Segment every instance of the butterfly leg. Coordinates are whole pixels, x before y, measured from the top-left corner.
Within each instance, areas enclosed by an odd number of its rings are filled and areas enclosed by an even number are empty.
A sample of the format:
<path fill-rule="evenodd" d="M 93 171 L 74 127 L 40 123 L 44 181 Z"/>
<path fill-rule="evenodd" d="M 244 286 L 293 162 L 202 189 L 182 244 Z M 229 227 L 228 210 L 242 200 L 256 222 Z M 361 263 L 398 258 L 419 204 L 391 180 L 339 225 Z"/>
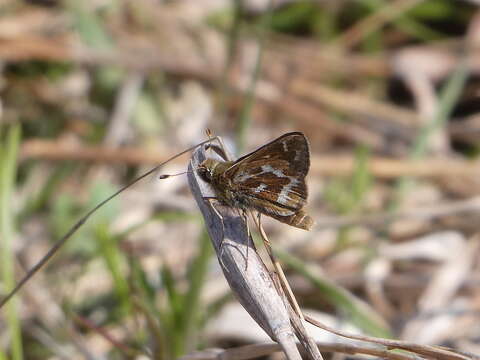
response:
<path fill-rule="evenodd" d="M 246 209 L 242 209 L 241 214 L 242 219 L 244 222 L 247 228 L 247 242 L 246 247 L 247 245 L 246 258 L 246 262 L 245 271 L 248 269 L 249 249 L 252 241 L 250 229 L 248 225 L 248 216 L 247 211 Z"/>
<path fill-rule="evenodd" d="M 222 222 L 222 226 L 223 224 L 223 218 L 222 216 L 215 207 L 214 204 L 214 202 L 219 202 L 218 198 L 216 197 L 203 197 L 203 200 L 212 208 L 215 213 L 220 219 Z"/>
<path fill-rule="evenodd" d="M 203 197 L 203 200 L 209 204 L 209 205 L 218 217 L 220 219 L 222 226 L 222 232 L 224 228 L 224 220 L 222 216 L 218 211 L 214 205 L 215 202 L 219 202 L 217 197 Z M 221 240 L 218 252 L 218 257 L 222 267 L 225 268 L 222 258 L 224 247 L 223 249 L 224 241 L 224 234 L 222 234 L 222 240 Z"/>
<path fill-rule="evenodd" d="M 225 146 L 222 138 L 221 137 L 217 137 L 217 141 L 224 154 L 224 156 L 226 160 L 231 160 L 228 155 L 226 151 L 226 147 Z"/>
<path fill-rule="evenodd" d="M 261 214 L 259 211 L 257 214 L 257 223 L 258 229 L 260 233 L 265 246 L 269 256 L 272 260 L 273 263 L 274 261 L 274 257 L 270 241 L 266 235 L 261 224 Z"/>

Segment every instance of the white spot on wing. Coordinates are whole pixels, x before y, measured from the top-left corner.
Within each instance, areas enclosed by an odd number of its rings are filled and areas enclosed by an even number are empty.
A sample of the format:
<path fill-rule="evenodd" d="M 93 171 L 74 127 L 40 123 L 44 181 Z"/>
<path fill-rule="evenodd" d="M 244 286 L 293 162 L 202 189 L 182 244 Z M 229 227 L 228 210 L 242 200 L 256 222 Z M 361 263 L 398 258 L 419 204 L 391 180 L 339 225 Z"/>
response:
<path fill-rule="evenodd" d="M 242 182 L 252 177 L 252 175 L 241 172 L 242 173 L 237 174 L 234 179 L 237 182 Z"/>
<path fill-rule="evenodd" d="M 283 187 L 280 193 L 277 198 L 277 202 L 284 205 L 288 205 L 288 204 L 292 199 L 289 194 L 292 192 L 293 187 L 299 184 L 299 180 L 295 177 L 289 176 L 284 175 L 282 171 L 278 169 L 274 169 L 271 165 L 262 165 L 262 173 L 266 173 L 268 172 L 272 173 L 278 177 L 283 178 L 287 178 L 291 181 Z"/>
<path fill-rule="evenodd" d="M 256 193 L 259 193 L 266 189 L 267 187 L 267 185 L 262 183 L 263 184 L 261 184 L 254 189 L 255 194 Z"/>
<path fill-rule="evenodd" d="M 262 173 L 272 173 L 278 177 L 283 178 L 288 176 L 284 175 L 282 171 L 278 169 L 274 169 L 271 165 L 264 165 L 260 168 L 262 168 Z"/>
<path fill-rule="evenodd" d="M 295 214 L 295 212 L 291 210 L 283 209 L 278 213 L 282 216 L 291 216 Z"/>
<path fill-rule="evenodd" d="M 293 200 L 292 199 L 289 194 L 291 193 L 293 187 L 297 185 L 300 182 L 294 177 L 288 177 L 290 181 L 290 183 L 284 186 L 278 196 L 277 202 L 278 202 L 284 205 L 287 205 L 289 201 Z"/>
<path fill-rule="evenodd" d="M 306 217 L 308 215 L 304 214 L 301 219 L 296 222 L 300 224 L 301 224 Z"/>
<path fill-rule="evenodd" d="M 288 149 L 286 141 L 284 141 L 282 142 L 283 148 L 283 150 L 286 152 L 288 152 Z"/>
<path fill-rule="evenodd" d="M 289 178 L 289 183 L 284 186 L 278 196 L 276 201 L 283 205 L 288 205 L 293 200 L 290 195 L 293 190 L 293 187 L 297 186 L 300 182 L 297 177 L 285 175 L 280 169 L 274 169 L 271 165 L 261 165 L 261 172 L 254 175 L 242 172 L 236 175 L 234 180 L 237 182 L 242 182 L 250 178 L 253 178 L 266 173 L 271 173 L 280 178 Z M 262 183 L 252 190 L 256 193 L 259 193 L 267 189 L 268 185 Z M 284 216 L 292 215 L 295 213 L 291 211 L 291 214 L 281 214 Z"/>
<path fill-rule="evenodd" d="M 294 159 L 295 162 L 299 160 L 300 160 L 300 158 L 301 152 L 299 150 L 295 150 L 295 154 Z"/>

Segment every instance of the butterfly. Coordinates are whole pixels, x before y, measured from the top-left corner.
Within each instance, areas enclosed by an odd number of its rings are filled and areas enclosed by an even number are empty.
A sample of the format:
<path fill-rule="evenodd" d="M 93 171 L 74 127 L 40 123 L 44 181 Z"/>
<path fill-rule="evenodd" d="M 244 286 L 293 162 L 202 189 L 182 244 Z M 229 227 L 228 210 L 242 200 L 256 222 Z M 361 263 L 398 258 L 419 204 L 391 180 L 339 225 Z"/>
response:
<path fill-rule="evenodd" d="M 308 142 L 304 134 L 300 132 L 291 132 L 285 134 L 254 151 L 234 161 L 221 161 L 209 158 L 205 160 L 198 166 L 197 171 L 200 177 L 212 187 L 218 201 L 226 205 L 246 211 L 252 209 L 289 225 L 306 230 L 310 230 L 314 223 L 313 219 L 302 210 L 306 203 L 308 193 L 305 181 L 310 165 L 310 155 Z"/>

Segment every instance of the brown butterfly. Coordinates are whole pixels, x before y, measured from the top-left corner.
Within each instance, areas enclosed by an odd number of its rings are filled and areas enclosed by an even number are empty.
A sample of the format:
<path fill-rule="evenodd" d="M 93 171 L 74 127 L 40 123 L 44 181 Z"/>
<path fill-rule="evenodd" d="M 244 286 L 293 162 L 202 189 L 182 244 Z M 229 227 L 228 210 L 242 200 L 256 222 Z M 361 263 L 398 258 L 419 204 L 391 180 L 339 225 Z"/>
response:
<path fill-rule="evenodd" d="M 252 209 L 290 225 L 306 230 L 310 230 L 314 223 L 313 219 L 302 210 L 307 200 L 307 188 L 305 180 L 310 164 L 310 158 L 308 142 L 304 134 L 297 131 L 285 134 L 235 161 L 220 161 L 208 158 L 200 164 L 197 170 L 200 177 L 212 186 L 217 199 L 223 204 L 243 210 Z"/>

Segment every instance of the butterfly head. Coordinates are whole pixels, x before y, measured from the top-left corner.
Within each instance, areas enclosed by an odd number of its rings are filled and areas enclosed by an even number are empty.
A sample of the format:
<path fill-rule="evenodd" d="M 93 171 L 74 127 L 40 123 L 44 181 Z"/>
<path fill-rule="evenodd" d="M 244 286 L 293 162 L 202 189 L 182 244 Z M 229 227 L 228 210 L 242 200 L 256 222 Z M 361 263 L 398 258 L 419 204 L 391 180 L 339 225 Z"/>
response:
<path fill-rule="evenodd" d="M 211 184 L 212 180 L 216 174 L 216 169 L 221 162 L 217 160 L 211 159 L 210 158 L 205 160 L 198 166 L 197 171 L 198 175 L 206 182 Z"/>

